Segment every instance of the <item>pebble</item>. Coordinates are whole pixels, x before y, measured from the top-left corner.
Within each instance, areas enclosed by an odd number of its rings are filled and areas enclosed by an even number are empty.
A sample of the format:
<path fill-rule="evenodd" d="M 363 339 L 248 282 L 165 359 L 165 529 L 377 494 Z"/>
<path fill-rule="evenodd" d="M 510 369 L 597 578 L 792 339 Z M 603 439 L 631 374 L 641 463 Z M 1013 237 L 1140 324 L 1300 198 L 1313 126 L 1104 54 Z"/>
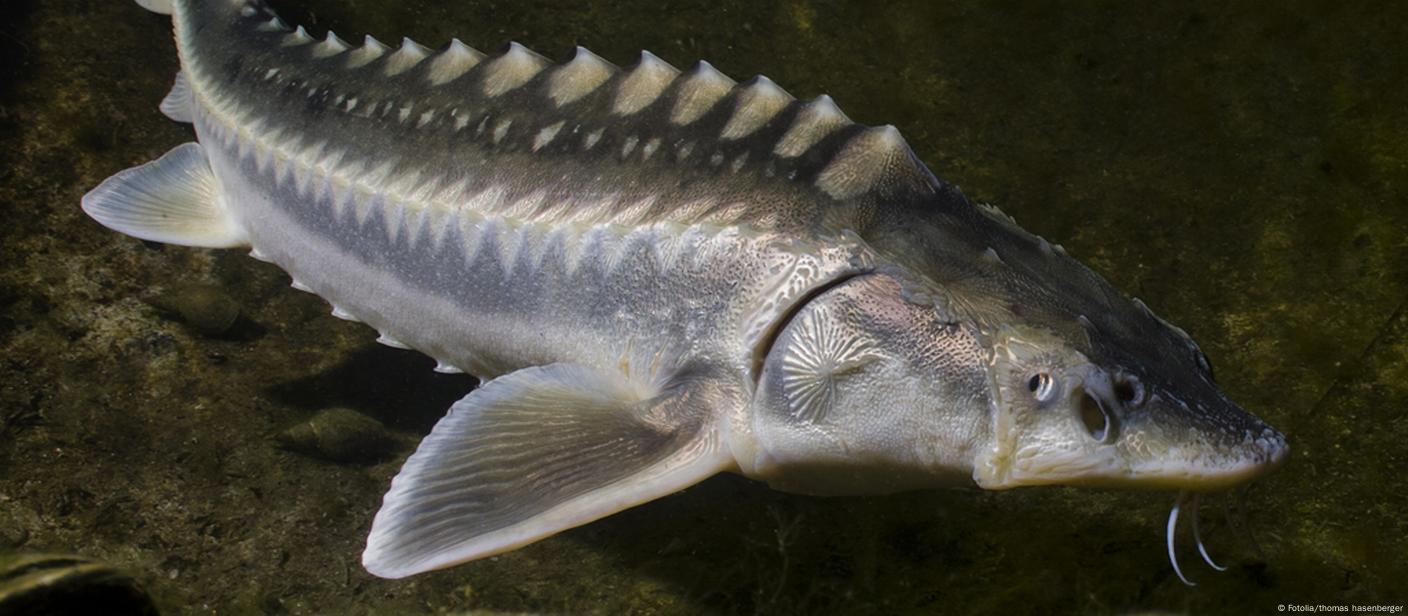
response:
<path fill-rule="evenodd" d="M 371 463 L 381 460 L 393 450 L 396 442 L 392 434 L 377 420 L 347 408 L 338 407 L 321 411 L 308 420 L 292 426 L 279 434 L 276 439 L 285 447 L 293 451 L 339 463 Z"/>
<path fill-rule="evenodd" d="M 177 286 L 165 292 L 157 294 L 148 300 L 150 304 L 159 309 L 176 315 L 190 328 L 203 335 L 213 337 L 225 334 L 234 326 L 240 315 L 241 309 L 239 303 L 218 285 L 192 283 Z"/>

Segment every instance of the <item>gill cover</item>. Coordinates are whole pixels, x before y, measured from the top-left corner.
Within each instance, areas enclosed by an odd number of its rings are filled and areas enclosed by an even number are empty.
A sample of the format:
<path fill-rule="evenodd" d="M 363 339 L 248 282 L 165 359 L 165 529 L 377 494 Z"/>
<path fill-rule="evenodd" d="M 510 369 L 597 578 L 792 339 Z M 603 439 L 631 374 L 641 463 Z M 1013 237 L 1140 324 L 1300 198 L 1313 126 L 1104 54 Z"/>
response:
<path fill-rule="evenodd" d="M 985 438 L 988 410 L 982 349 L 970 330 L 959 325 L 929 302 L 915 301 L 902 291 L 902 282 L 890 275 L 879 273 L 852 278 L 824 292 L 800 308 L 783 327 L 766 357 L 756 396 L 753 423 L 760 450 L 747 473 L 785 491 L 818 494 L 882 493 L 968 483 L 974 445 Z"/>

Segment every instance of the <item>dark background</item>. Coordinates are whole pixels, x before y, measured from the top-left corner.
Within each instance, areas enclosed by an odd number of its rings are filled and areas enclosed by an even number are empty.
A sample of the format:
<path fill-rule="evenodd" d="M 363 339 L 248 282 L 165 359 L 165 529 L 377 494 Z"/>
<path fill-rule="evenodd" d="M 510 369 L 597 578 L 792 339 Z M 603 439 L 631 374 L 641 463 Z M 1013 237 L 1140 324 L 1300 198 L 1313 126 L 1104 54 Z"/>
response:
<path fill-rule="evenodd" d="M 369 522 L 402 458 L 474 379 L 433 375 L 430 359 L 374 345 L 372 330 L 330 318 L 321 299 L 287 289 L 286 275 L 241 253 L 147 245 L 102 229 L 78 210 L 79 197 L 106 177 L 191 139 L 190 127 L 170 122 L 156 110 L 177 68 L 168 19 L 113 0 L 6 1 L 0 34 L 0 550 L 76 552 L 120 565 L 148 586 L 166 613 L 387 613 L 481 609 L 595 613 L 1112 612 L 1273 613 L 1279 604 L 1404 604 L 1408 578 L 1408 318 L 1402 309 L 1408 296 L 1408 5 L 1381 3 L 1052 3 L 806 2 L 467 2 L 277 1 L 285 20 L 355 41 L 368 32 L 391 44 L 406 34 L 434 49 L 454 36 L 489 52 L 513 39 L 560 60 L 578 43 L 623 66 L 643 47 L 681 68 L 702 57 L 737 80 L 764 73 L 800 98 L 828 93 L 858 122 L 896 125 L 937 174 L 1068 250 L 1198 339 L 1233 398 L 1289 435 L 1291 461 L 1246 496 L 1251 535 L 1227 525 L 1217 496 L 1203 512 L 1209 548 L 1232 569 L 1217 575 L 1199 563 L 1188 538 L 1180 543 L 1183 566 L 1201 585 L 1188 589 L 1174 577 L 1164 554 L 1163 523 L 1173 495 L 1050 488 L 1001 493 L 931 492 L 876 498 L 791 497 L 731 475 L 496 558 L 399 582 L 373 579 L 357 563 Z M 285 450 L 273 436 L 331 406 L 346 406 L 387 423 L 396 453 L 372 464 L 336 464 Z M 192 283 L 223 290 L 244 313 L 237 329 L 211 336 L 171 318 L 156 299 Z"/>

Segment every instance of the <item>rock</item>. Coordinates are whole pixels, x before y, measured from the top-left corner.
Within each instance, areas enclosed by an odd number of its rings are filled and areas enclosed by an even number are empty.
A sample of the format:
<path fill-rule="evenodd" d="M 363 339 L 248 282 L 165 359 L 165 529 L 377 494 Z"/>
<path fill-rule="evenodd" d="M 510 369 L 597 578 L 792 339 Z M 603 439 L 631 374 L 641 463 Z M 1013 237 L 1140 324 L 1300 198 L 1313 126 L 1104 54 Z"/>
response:
<path fill-rule="evenodd" d="M 31 537 L 29 529 L 39 526 L 39 516 L 31 509 L 0 494 L 0 554 L 16 550 L 27 543 Z"/>
<path fill-rule="evenodd" d="M 395 438 L 379 421 L 347 408 L 332 408 L 320 412 L 308 420 L 293 426 L 278 435 L 277 440 L 290 450 L 339 463 L 371 463 L 381 459 L 391 452 L 396 442 Z"/>
<path fill-rule="evenodd" d="M 15 548 L 21 546 L 29 540 L 29 531 L 22 527 L 5 524 L 0 524 L 0 549 L 7 548 Z"/>
<path fill-rule="evenodd" d="M 185 284 L 174 287 L 170 290 L 156 295 L 149 299 L 149 303 L 160 310 L 177 315 L 190 328 L 203 335 L 213 337 L 220 336 L 230 331 L 239 318 L 241 310 L 239 303 L 219 286 L 207 284 Z"/>

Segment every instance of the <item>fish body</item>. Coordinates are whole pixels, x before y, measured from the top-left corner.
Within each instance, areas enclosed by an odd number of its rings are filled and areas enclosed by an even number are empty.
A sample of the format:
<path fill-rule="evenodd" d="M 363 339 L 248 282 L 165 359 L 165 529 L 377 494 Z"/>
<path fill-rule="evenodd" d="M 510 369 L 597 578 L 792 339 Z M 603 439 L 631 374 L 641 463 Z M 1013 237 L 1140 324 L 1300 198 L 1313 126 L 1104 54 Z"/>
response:
<path fill-rule="evenodd" d="M 876 493 L 947 486 L 1010 487 L 1063 482 L 1208 490 L 1248 480 L 1281 462 L 1285 438 L 1223 397 L 1195 343 L 1053 245 L 1022 230 L 994 208 L 974 205 L 920 163 L 894 128 L 853 124 L 827 96 L 800 102 L 764 76 L 738 83 L 703 62 L 683 71 L 648 53 L 622 69 L 582 49 L 559 64 L 515 44 L 492 56 L 455 41 L 436 52 L 407 39 L 395 50 L 369 37 L 356 48 L 330 33 L 321 41 L 285 25 L 259 0 L 138 0 L 149 9 L 172 14 L 182 71 L 161 110 L 194 127 L 198 140 L 110 179 L 84 197 L 83 209 L 108 227 L 145 239 L 208 247 L 242 247 L 289 272 L 295 287 L 321 295 L 337 316 L 367 323 L 383 343 L 435 357 L 438 371 L 469 372 L 485 382 L 453 407 L 404 465 L 374 522 L 363 564 L 378 576 L 400 577 L 501 552 L 675 491 L 722 471 L 739 472 L 785 490 L 821 494 Z"/>

